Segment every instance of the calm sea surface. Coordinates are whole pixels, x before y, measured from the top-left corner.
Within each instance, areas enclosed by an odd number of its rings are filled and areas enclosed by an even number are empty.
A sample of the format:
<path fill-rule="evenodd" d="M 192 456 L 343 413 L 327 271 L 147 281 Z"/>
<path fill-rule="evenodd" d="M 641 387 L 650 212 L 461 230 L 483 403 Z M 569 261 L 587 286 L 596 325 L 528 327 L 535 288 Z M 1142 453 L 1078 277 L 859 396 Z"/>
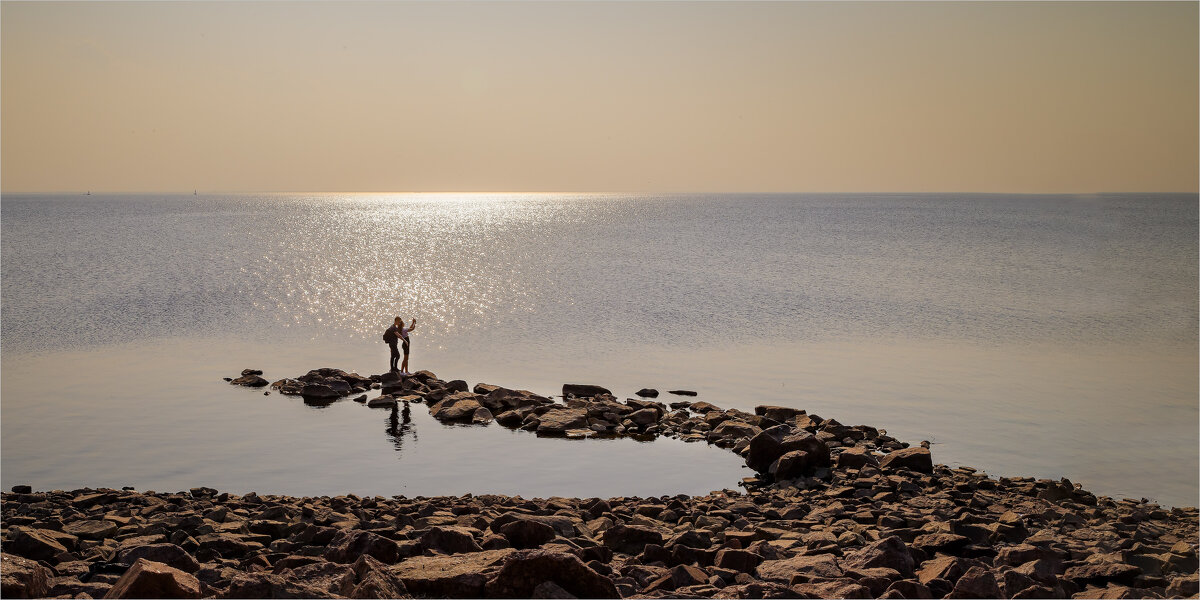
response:
<path fill-rule="evenodd" d="M 0 343 L 2 347 L 0 484 L 47 489 L 129 485 L 166 492 L 204 485 L 234 492 L 414 495 L 485 493 L 588 496 L 692 494 L 733 487 L 748 471 L 726 450 L 669 440 L 552 440 L 501 428 L 441 426 L 419 405 L 405 418 L 347 401 L 318 410 L 295 398 L 231 387 L 220 379 L 256 367 L 271 381 L 328 365 L 367 374 L 384 372 L 388 358 L 380 334 L 394 315 L 418 318 L 410 366 L 454 378 L 556 394 L 565 382 L 601 384 L 625 398 L 642 387 L 691 389 L 723 408 L 782 403 L 846 423 L 875 425 L 910 443 L 930 439 L 935 462 L 976 466 L 995 476 L 1067 477 L 1100 494 L 1195 506 L 1200 494 L 1200 428 L 1197 330 L 1198 200 L 1196 195 L 1008 196 L 954 195 L 718 196 L 565 195 L 292 195 L 4 197 L 0 200 Z"/>

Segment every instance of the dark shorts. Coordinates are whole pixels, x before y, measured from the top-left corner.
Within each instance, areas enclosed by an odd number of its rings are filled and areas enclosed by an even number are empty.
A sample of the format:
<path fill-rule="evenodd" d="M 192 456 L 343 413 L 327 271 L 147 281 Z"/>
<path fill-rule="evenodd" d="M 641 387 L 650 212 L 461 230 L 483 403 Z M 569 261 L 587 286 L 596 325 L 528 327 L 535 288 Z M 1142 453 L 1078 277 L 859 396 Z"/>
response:
<path fill-rule="evenodd" d="M 402 346 L 404 354 L 407 355 L 409 354 L 409 350 L 410 346 L 409 340 L 403 340 L 402 342 Z"/>

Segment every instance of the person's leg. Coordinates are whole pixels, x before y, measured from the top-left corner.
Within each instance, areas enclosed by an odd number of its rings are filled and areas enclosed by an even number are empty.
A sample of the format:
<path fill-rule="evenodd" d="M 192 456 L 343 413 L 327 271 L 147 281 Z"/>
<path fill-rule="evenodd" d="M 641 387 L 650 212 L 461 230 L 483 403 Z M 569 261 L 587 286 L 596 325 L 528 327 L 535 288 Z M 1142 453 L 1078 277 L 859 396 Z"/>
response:
<path fill-rule="evenodd" d="M 406 341 L 403 345 L 403 359 L 402 364 L 400 368 L 401 372 L 408 373 L 409 351 L 409 343 Z"/>
<path fill-rule="evenodd" d="M 390 352 L 390 371 L 397 371 L 397 366 L 400 356 L 400 354 L 396 344 L 389 344 Z"/>

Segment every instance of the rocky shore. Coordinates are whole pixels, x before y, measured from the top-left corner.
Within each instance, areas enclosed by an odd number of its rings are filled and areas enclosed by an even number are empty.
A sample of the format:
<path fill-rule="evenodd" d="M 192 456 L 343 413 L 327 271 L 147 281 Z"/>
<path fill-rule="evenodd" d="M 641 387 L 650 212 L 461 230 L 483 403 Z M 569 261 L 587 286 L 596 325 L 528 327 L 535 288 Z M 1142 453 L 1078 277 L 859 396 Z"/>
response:
<path fill-rule="evenodd" d="M 641 390 L 642 399 L 617 400 L 606 388 L 565 384 L 561 400 L 495 386 L 438 379 L 432 372 L 362 376 L 335 369 L 320 369 L 272 384 L 250 369 L 230 383 L 267 388 L 317 404 L 347 399 L 389 409 L 423 402 L 437 420 L 506 426 L 549 436 L 666 436 L 718 445 L 742 456 L 757 475 L 742 481 L 743 490 L 717 490 L 705 496 L 529 499 L 490 495 L 450 497 L 296 497 L 225 494 L 205 487 L 176 493 L 103 489 L 40 492 L 18 485 L 0 499 L 3 597 L 174 597 L 259 598 L 322 597 L 556 598 L 587 597 L 702 598 L 1120 598 L 1197 597 L 1198 514 L 1196 508 L 1163 508 L 1148 502 L 1098 497 L 1067 481 L 991 477 L 970 468 L 934 465 L 928 447 L 910 447 L 872 426 L 849 426 L 792 408 L 761 405 L 752 413 L 691 400 L 657 402 L 657 390 Z"/>

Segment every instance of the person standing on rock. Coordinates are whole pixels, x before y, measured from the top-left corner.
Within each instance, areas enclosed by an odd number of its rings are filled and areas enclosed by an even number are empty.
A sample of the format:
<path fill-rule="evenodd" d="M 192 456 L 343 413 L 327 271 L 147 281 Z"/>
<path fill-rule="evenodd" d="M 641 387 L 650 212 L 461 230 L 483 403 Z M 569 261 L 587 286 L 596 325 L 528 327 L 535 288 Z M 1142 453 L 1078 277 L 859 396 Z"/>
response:
<path fill-rule="evenodd" d="M 408 368 L 410 346 L 409 335 L 415 328 L 415 318 L 413 318 L 407 328 L 403 328 L 403 320 L 399 319 L 399 336 L 402 340 L 403 358 L 400 369 L 401 375 L 409 375 Z"/>
<path fill-rule="evenodd" d="M 398 371 L 398 363 L 400 359 L 400 352 L 397 345 L 400 333 L 403 329 L 403 321 L 401 317 L 396 316 L 393 325 L 387 329 L 383 335 L 383 339 L 388 345 L 390 349 L 390 371 Z M 408 341 L 405 335 L 405 354 L 407 359 Z"/>

